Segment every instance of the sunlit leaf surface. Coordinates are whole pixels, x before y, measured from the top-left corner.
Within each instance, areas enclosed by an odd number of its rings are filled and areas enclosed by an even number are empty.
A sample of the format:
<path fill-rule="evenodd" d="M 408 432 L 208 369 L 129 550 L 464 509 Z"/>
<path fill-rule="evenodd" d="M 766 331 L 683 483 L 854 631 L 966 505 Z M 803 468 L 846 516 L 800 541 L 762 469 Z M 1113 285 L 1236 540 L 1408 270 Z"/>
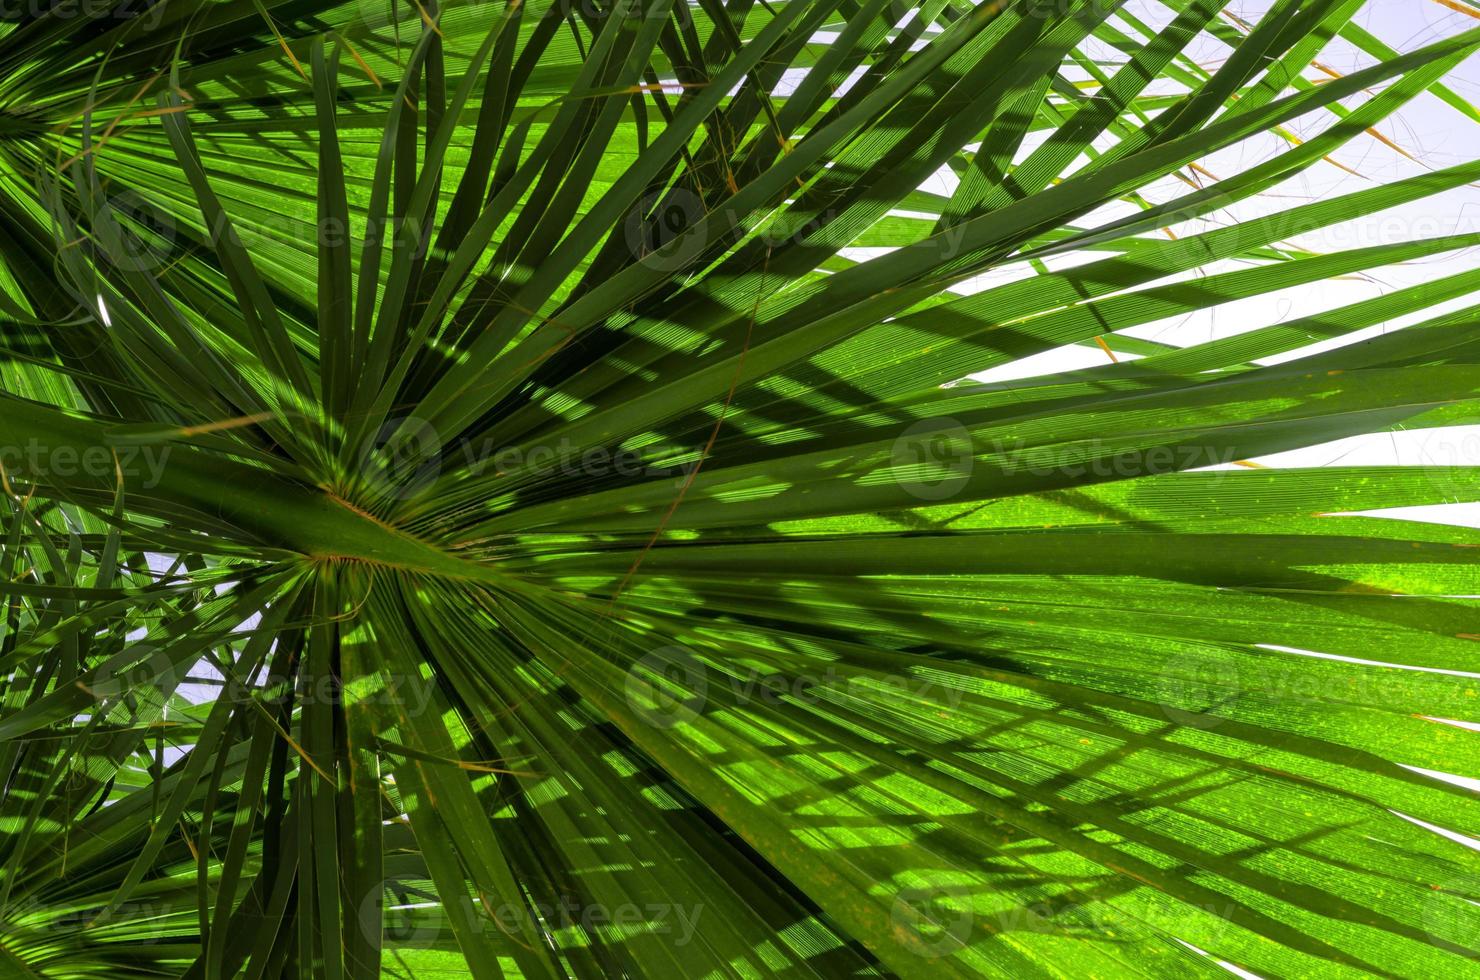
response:
<path fill-rule="evenodd" d="M 1294 318 L 1272 316 L 1211 339 L 1164 342 L 1136 329 L 1276 294 L 1474 252 L 1480 233 L 1458 224 L 1318 251 L 1296 240 L 1480 185 L 1480 159 L 1447 160 L 1392 179 L 1360 173 L 1361 149 L 1409 154 L 1391 122 L 1422 101 L 1468 134 L 1480 120 L 1452 76 L 1480 45 L 1480 6 L 1469 0 L 1408 0 L 1420 38 L 1401 53 L 1361 26 L 1362 1 L 1114 0 L 528 0 L 115 0 L 3 3 L 0 36 L 0 977 L 1228 977 L 1480 976 L 1480 608 L 1480 538 L 1473 529 L 1356 514 L 1480 500 L 1480 453 L 1430 454 L 1424 466 L 1279 467 L 1258 459 L 1371 434 L 1459 433 L 1480 420 L 1480 275 L 1465 266 Z M 1355 190 L 1295 201 L 1279 188 L 1336 166 L 1361 179 Z M 1087 367 L 971 378 L 1066 349 Z M 1229 171 L 1207 161 L 1256 142 L 1270 150 Z M 1352 72 L 1326 63 L 1335 45 L 1361 56 Z"/>

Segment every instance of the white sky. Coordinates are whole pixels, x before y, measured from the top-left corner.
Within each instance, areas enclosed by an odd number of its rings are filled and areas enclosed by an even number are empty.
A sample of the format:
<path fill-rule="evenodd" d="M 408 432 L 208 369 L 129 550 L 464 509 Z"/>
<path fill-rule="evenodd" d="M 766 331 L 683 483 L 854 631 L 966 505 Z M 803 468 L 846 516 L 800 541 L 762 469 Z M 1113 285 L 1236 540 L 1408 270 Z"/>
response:
<path fill-rule="evenodd" d="M 1426 94 L 1376 128 L 1418 161 L 1414 162 L 1370 136 L 1357 139 L 1332 156 L 1357 176 L 1324 161 L 1262 196 L 1176 229 L 1184 235 L 1362 189 L 1480 158 L 1480 125 Z M 1473 268 L 1480 251 L 1472 249 L 1346 278 L 1290 289 L 1127 330 L 1127 335 L 1179 346 L 1209 341 L 1365 300 L 1410 285 L 1438 279 Z M 1365 219 L 1289 240 L 1316 253 L 1480 231 L 1480 187 L 1467 186 Z M 1480 465 L 1480 426 L 1373 435 L 1255 460 L 1267 466 L 1288 467 L 1336 465 Z M 1477 20 L 1433 0 L 1370 0 L 1353 21 L 1400 51 L 1408 51 L 1480 24 Z M 1106 361 L 1103 350 L 1075 345 L 1017 361 L 974 376 L 981 380 L 1004 381 L 1093 366 Z M 1211 173 L 1225 178 L 1290 148 L 1276 136 L 1241 143 L 1199 161 Z M 1361 340 L 1480 301 L 1472 296 L 1265 362 L 1270 363 Z M 1383 516 L 1480 527 L 1480 503 L 1376 512 Z M 1322 54 L 1319 62 L 1343 75 L 1371 64 L 1373 59 L 1338 38 Z M 1451 74 L 1446 82 L 1459 96 L 1480 105 L 1480 59 L 1477 55 Z M 1215 69 L 1227 56 L 1228 48 L 1204 35 L 1189 51 L 1204 68 Z M 1170 22 L 1171 13 L 1152 0 L 1130 0 L 1126 9 L 1154 28 Z M 962 292 L 977 291 L 1026 274 L 1020 265 L 986 274 L 961 287 Z M 1300 136 L 1314 135 L 1336 121 L 1329 112 L 1298 119 L 1290 128 Z M 1248 22 L 1257 22 L 1273 1 L 1233 2 L 1225 9 Z M 1147 199 L 1162 202 L 1187 193 L 1187 186 L 1170 177 L 1147 192 Z M 955 176 L 945 169 L 925 185 L 927 189 L 946 194 L 955 188 Z M 1121 54 L 1097 43 L 1091 50 L 1113 64 L 1125 60 Z M 1103 208 L 1105 218 L 1136 211 L 1130 204 Z M 1049 266 L 1073 265 L 1099 256 L 1067 256 Z M 858 248 L 847 253 L 861 259 L 880 250 Z M 1225 264 L 1210 271 L 1224 271 L 1235 266 Z"/>

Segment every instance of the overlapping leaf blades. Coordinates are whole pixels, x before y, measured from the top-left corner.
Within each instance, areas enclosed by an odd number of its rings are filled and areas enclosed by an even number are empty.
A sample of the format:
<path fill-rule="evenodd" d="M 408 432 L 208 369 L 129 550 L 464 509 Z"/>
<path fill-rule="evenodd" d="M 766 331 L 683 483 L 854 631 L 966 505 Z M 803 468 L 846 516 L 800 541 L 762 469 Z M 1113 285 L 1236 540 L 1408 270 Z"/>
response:
<path fill-rule="evenodd" d="M 1155 28 L 1138 5 L 1098 2 L 884 3 L 212 4 L 171 4 L 24 17 L 0 38 L 0 246 L 6 512 L 0 968 L 24 976 L 1180 975 L 1458 975 L 1477 955 L 1474 794 L 1427 774 L 1472 772 L 1477 673 L 1474 532 L 1325 514 L 1477 498 L 1474 469 L 1204 469 L 1355 434 L 1473 423 L 1480 387 L 1472 310 L 1268 368 L 1258 362 L 1475 292 L 1471 273 L 1185 349 L 1158 347 L 1115 331 L 1306 283 L 1476 245 L 1465 235 L 1314 256 L 1288 239 L 1475 182 L 1474 163 L 1192 235 L 1182 224 L 1277 186 L 1431 94 L 1477 118 L 1442 79 L 1480 44 L 1475 31 L 1400 56 L 1352 23 L 1358 0 L 1279 1 L 1255 24 L 1211 1 L 1171 2 Z M 997 363 L 1095 340 L 1148 357 L 1009 385 L 947 384 Z M 1208 187 L 1199 159 L 1317 113 L 1324 132 Z M 962 297 L 948 288 L 982 272 L 1083 251 L 1099 258 Z M 1338 35 L 1378 59 L 1368 70 L 1311 84 L 1302 74 Z M 1205 34 L 1231 45 L 1215 70 L 1191 56 Z M 961 177 L 951 196 L 920 189 L 944 166 Z M 1166 174 L 1186 179 L 1180 198 L 1159 198 Z M 897 246 L 866 262 L 846 247 Z"/>

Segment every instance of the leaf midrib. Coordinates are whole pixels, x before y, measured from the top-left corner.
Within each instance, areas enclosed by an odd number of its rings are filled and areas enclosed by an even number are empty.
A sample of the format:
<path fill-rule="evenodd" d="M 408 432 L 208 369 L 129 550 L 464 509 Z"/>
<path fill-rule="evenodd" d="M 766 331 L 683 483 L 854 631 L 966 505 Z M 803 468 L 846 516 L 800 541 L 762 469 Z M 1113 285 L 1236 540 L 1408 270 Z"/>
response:
<path fill-rule="evenodd" d="M 270 545 L 290 550 L 313 560 L 346 560 L 436 576 L 486 581 L 501 579 L 489 565 L 468 561 L 382 521 L 323 490 L 286 479 L 258 467 L 180 443 L 164 443 L 169 453 L 160 462 L 157 485 L 145 485 L 136 474 L 123 474 L 125 501 L 136 508 L 188 521 L 190 512 L 215 516 L 246 533 L 249 539 L 238 543 Z M 69 414 L 50 406 L 6 396 L 0 400 L 0 446 L 16 447 L 39 444 L 51 459 L 63 448 L 79 459 L 101 447 L 113 452 L 103 421 Z M 35 485 L 100 512 L 110 511 L 117 480 L 84 473 L 63 477 L 50 470 L 28 469 L 29 461 L 23 455 L 17 468 L 13 452 L 10 459 L 0 458 L 10 485 Z"/>

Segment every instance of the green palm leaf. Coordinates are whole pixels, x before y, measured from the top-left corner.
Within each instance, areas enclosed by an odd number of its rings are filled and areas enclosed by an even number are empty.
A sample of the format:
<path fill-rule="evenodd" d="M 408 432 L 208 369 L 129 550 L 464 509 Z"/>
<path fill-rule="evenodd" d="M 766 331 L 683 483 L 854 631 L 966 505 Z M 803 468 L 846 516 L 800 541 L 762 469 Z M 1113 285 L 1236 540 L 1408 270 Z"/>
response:
<path fill-rule="evenodd" d="M 1478 274 L 1466 269 L 1219 339 L 1173 344 L 1133 332 L 1149 324 L 1475 248 L 1462 230 L 1315 253 L 1299 238 L 1475 185 L 1474 160 L 1287 207 L 1277 189 L 1324 168 L 1416 101 L 1443 104 L 1459 126 L 1480 121 L 1450 77 L 1480 46 L 1480 24 L 1400 54 L 1360 24 L 1360 0 L 1277 0 L 1256 20 L 1215 0 L 1011 2 L 531 3 L 116 3 L 21 12 L 0 23 L 0 601 L 0 972 L 22 977 L 721 976 L 1462 976 L 1480 954 L 1480 811 L 1475 806 L 1477 536 L 1464 526 L 1384 520 L 1362 512 L 1480 500 L 1476 466 L 1278 468 L 1229 465 L 1347 438 L 1475 424 Z M 992 382 L 971 376 L 1076 344 L 1113 355 L 1097 366 Z M 1262 139 L 1273 151 L 1219 180 L 1204 161 Z M 1344 43 L 1366 59 L 1344 75 L 1321 60 Z"/>

